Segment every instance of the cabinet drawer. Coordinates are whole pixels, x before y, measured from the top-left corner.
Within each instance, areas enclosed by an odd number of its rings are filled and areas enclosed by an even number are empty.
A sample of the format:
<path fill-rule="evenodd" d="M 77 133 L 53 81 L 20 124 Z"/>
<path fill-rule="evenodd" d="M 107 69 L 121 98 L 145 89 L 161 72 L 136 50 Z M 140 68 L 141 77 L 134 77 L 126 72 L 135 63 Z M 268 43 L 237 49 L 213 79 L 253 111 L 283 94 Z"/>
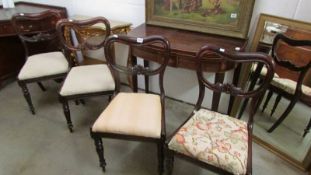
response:
<path fill-rule="evenodd" d="M 0 23 L 0 36 L 6 36 L 15 35 L 15 32 L 10 22 L 3 22 L 5 23 Z"/>

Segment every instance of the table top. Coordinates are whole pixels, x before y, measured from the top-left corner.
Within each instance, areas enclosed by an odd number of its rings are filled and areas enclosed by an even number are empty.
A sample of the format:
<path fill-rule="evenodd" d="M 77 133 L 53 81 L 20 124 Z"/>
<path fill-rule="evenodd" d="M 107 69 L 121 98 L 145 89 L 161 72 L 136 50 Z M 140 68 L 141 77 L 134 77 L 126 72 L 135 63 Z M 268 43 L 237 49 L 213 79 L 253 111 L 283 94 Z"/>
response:
<path fill-rule="evenodd" d="M 176 52 L 181 51 L 193 55 L 206 43 L 212 43 L 229 50 L 234 50 L 237 48 L 241 50 L 244 50 L 247 44 L 247 39 L 243 39 L 227 37 L 209 34 L 189 31 L 177 29 L 162 27 L 144 24 L 142 24 L 137 27 L 131 30 L 127 35 L 134 37 L 144 37 L 152 35 L 161 35 L 165 37 L 170 41 L 171 45 L 172 52 Z"/>
<path fill-rule="evenodd" d="M 55 9 L 59 8 L 60 9 L 64 7 L 60 7 L 48 5 L 38 4 L 27 2 L 16 2 L 15 4 L 15 8 L 0 8 L 0 21 L 7 21 L 11 20 L 12 16 L 17 13 L 39 13 L 48 10 L 52 8 Z"/>

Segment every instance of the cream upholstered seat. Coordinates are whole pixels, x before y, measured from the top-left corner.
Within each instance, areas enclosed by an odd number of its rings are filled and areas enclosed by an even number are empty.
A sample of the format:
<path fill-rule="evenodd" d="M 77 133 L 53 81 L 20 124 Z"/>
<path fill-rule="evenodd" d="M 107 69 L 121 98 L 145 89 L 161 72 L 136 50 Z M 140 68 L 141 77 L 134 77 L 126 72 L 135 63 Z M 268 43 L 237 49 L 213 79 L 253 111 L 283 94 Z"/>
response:
<path fill-rule="evenodd" d="M 44 53 L 38 54 L 31 56 L 29 56 L 26 62 L 22 68 L 18 76 L 19 81 L 20 80 L 24 80 L 36 78 L 65 73 L 69 71 L 68 63 L 65 57 L 62 52 L 47 52 L 49 53 Z"/>
<path fill-rule="evenodd" d="M 248 155 L 248 136 L 247 123 L 243 121 L 210 110 L 200 109 L 183 125 L 170 141 L 168 145 L 170 149 L 180 153 L 200 160 L 206 163 L 223 169 L 234 174 L 245 174 L 246 172 Z"/>
<path fill-rule="evenodd" d="M 147 137 L 156 138 L 160 138 L 161 132 L 161 105 L 160 96 L 151 94 L 137 93 L 119 93 L 111 102 L 95 122 L 92 128 L 92 132 L 97 132 L 110 133 L 130 135 Z"/>
<path fill-rule="evenodd" d="M 262 69 L 260 73 L 261 76 L 266 76 L 267 72 L 267 68 L 266 67 L 262 67 Z M 255 72 L 257 67 L 257 64 L 254 64 L 251 69 L 251 72 Z M 280 76 L 276 73 L 274 73 L 274 77 L 278 77 L 277 78 Z"/>
<path fill-rule="evenodd" d="M 283 78 L 273 78 L 272 82 L 270 83 L 273 85 L 281 89 L 282 89 L 290 94 L 294 94 L 296 90 L 297 82 L 294 81 L 289 79 Z M 302 90 L 303 94 L 308 95 L 306 96 L 311 96 L 311 88 L 307 86 L 303 85 L 302 86 Z"/>
<path fill-rule="evenodd" d="M 96 64 L 98 65 L 93 65 L 81 66 L 73 67 L 68 74 L 62 87 L 60 93 L 61 96 L 67 96 L 79 94 L 83 94 L 99 92 L 106 91 L 113 91 L 115 87 L 115 84 L 111 73 L 109 69 L 106 64 Z"/>

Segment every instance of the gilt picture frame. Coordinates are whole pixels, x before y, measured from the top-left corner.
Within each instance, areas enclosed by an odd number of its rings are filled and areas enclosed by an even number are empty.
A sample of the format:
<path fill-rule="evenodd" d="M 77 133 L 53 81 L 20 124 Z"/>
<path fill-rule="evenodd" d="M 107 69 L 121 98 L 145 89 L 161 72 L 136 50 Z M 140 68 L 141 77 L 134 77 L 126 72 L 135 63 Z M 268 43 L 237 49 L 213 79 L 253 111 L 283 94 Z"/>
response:
<path fill-rule="evenodd" d="M 226 36 L 240 38 L 247 38 L 251 18 L 255 0 L 146 0 L 146 23 L 150 25 L 154 25 L 174 28 L 207 33 Z"/>
<path fill-rule="evenodd" d="M 304 171 L 310 171 L 311 165 L 311 146 L 306 147 L 308 148 L 303 148 L 301 144 L 311 145 L 310 140 L 302 137 L 302 134 L 296 131 L 299 142 L 291 142 L 281 145 L 276 142 L 279 138 L 287 138 L 284 140 L 291 140 L 287 136 L 289 131 L 292 131 L 290 127 L 286 128 L 288 132 L 284 132 L 284 134 L 275 134 L 271 136 L 278 136 L 280 137 L 268 138 L 260 134 L 255 130 L 259 131 L 260 125 L 257 125 L 255 119 L 254 126 L 253 137 L 255 142 L 259 145 L 274 153 L 280 157 L 287 161 L 296 167 Z M 259 18 L 255 32 L 255 34 L 251 44 L 250 51 L 255 52 L 259 51 L 262 46 L 267 44 L 265 35 L 271 35 L 272 32 L 274 34 L 273 38 L 277 33 L 284 33 L 290 37 L 294 37 L 292 34 L 294 30 L 301 32 L 306 32 L 311 33 L 311 23 L 304 21 L 277 16 L 262 13 Z M 297 145 L 292 145 L 289 143 L 297 143 Z M 274 24 L 273 28 L 271 28 L 271 24 Z M 267 31 L 270 31 L 270 34 L 267 34 Z M 284 148 L 293 148 L 289 150 Z M 304 150 L 302 155 L 301 150 Z M 307 40 L 309 38 L 303 38 Z M 273 43 L 267 43 L 270 45 Z M 261 133 L 267 133 L 266 131 Z"/>

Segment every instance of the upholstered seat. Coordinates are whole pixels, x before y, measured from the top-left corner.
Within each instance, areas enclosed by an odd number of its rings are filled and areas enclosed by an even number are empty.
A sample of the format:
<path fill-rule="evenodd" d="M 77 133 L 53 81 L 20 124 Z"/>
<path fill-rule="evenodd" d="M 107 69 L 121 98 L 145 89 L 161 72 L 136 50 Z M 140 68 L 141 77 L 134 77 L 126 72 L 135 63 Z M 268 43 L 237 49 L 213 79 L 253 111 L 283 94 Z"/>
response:
<path fill-rule="evenodd" d="M 272 82 L 270 83 L 273 85 L 278 88 L 282 89 L 290 94 L 294 94 L 296 90 L 297 82 L 294 81 L 289 79 L 283 78 L 273 78 Z M 303 85 L 302 86 L 302 90 L 303 94 L 308 95 L 306 96 L 311 96 L 311 88 L 307 86 Z"/>
<path fill-rule="evenodd" d="M 206 163 L 223 169 L 234 174 L 246 174 L 248 151 L 248 136 L 247 123 L 245 122 L 220 113 L 203 109 L 198 110 L 179 130 L 170 141 L 168 145 L 170 149 L 180 153 L 197 159 Z"/>
<path fill-rule="evenodd" d="M 22 68 L 18 76 L 19 81 L 20 80 L 24 80 L 36 78 L 65 73 L 69 71 L 68 63 L 65 57 L 62 52 L 47 52 L 49 53 L 44 53 L 38 54 L 31 56 L 29 56 L 26 62 Z"/>
<path fill-rule="evenodd" d="M 93 65 L 81 66 L 73 67 L 68 74 L 62 87 L 60 93 L 61 96 L 67 96 L 79 94 L 83 94 L 99 92 L 106 91 L 113 91 L 115 87 L 115 84 L 111 73 L 107 65 L 103 64 L 99 64 L 97 65 Z"/>
<path fill-rule="evenodd" d="M 262 69 L 260 73 L 261 76 L 266 76 L 267 72 L 267 68 L 266 67 L 262 67 Z M 257 64 L 254 64 L 251 69 L 251 72 L 255 72 L 257 67 Z M 278 77 L 280 76 L 276 73 L 274 73 L 274 77 L 280 78 Z"/>
<path fill-rule="evenodd" d="M 151 94 L 137 93 L 119 93 L 111 102 L 95 122 L 92 128 L 92 132 L 108 133 L 121 134 L 138 136 L 156 138 L 160 138 L 161 134 L 161 105 L 160 96 Z"/>

